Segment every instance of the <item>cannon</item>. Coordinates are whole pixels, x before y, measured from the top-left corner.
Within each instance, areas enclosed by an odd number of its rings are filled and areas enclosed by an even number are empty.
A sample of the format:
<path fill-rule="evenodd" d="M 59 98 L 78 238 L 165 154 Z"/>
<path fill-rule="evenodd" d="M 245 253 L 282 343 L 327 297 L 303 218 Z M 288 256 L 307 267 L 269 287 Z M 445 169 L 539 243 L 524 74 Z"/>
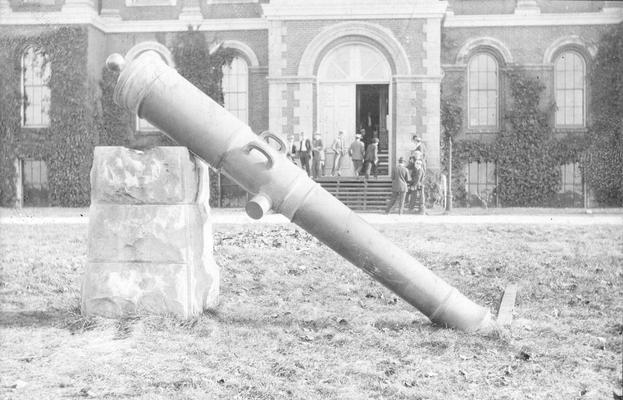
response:
<path fill-rule="evenodd" d="M 113 97 L 117 104 L 145 119 L 180 144 L 215 168 L 223 171 L 253 196 L 246 206 L 246 212 L 252 219 L 259 219 L 271 211 L 282 214 L 426 315 L 433 323 L 466 331 L 489 331 L 496 325 L 489 310 L 474 303 L 407 253 L 396 246 L 354 212 L 326 191 L 286 157 L 283 142 L 280 137 L 267 132 L 260 136 L 163 62 L 155 52 L 146 52 L 126 65 L 122 55 L 112 54 L 106 62 L 109 69 L 120 72 Z M 280 149 L 266 142 L 274 140 Z"/>

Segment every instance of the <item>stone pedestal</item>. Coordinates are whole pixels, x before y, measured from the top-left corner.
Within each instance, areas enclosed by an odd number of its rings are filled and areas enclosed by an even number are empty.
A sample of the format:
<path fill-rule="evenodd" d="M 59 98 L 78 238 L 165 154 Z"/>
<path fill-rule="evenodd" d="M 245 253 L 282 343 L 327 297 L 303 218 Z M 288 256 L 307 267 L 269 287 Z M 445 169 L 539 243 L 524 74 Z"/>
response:
<path fill-rule="evenodd" d="M 192 156 L 185 147 L 159 147 L 144 152 L 120 147 L 96 147 L 91 174 L 91 202 L 89 223 L 88 262 L 83 281 L 81 306 L 83 315 L 99 315 L 109 317 L 120 317 L 139 313 L 172 314 L 187 318 L 217 305 L 219 290 L 219 269 L 214 260 L 211 226 L 208 219 L 208 205 L 209 191 L 207 166 Z"/>

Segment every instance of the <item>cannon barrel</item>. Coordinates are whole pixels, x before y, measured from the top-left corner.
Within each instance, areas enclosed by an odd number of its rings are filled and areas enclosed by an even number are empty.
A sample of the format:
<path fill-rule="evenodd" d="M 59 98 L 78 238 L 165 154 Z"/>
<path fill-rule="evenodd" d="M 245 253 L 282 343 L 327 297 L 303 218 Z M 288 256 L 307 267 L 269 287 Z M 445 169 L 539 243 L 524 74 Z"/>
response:
<path fill-rule="evenodd" d="M 108 68 L 121 71 L 115 90 L 115 102 L 145 119 L 215 168 L 222 170 L 243 188 L 254 195 L 245 208 L 249 216 L 257 220 L 270 211 L 281 213 L 425 314 L 434 323 L 467 331 L 487 331 L 495 325 L 489 311 L 473 302 L 395 245 L 305 174 L 284 155 L 285 146 L 280 138 L 268 133 L 281 147 L 281 151 L 267 143 L 267 137 L 258 136 L 246 125 L 164 63 L 156 53 L 146 52 L 128 64 L 117 54 L 111 55 L 107 61 Z"/>

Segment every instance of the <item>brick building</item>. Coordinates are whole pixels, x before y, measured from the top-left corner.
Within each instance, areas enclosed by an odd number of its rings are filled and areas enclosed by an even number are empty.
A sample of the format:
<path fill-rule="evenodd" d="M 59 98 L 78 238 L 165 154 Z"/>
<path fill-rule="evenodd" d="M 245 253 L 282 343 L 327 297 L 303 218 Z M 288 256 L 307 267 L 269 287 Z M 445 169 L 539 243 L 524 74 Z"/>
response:
<path fill-rule="evenodd" d="M 500 129 L 503 112 L 508 105 L 507 84 L 501 71 L 523 68 L 543 81 L 546 87 L 544 103 L 555 100 L 557 107 L 551 122 L 559 135 L 582 134 L 590 124 L 590 92 L 585 81 L 600 35 L 613 24 L 623 21 L 623 2 L 603 1 L 506 0 L 458 0 L 442 1 L 420 0 L 269 0 L 0 0 L 0 34 L 25 38 L 65 26 L 81 26 L 85 45 L 78 61 L 87 73 L 82 76 L 87 86 L 102 79 L 102 67 L 107 56 L 117 51 L 130 60 L 146 50 L 156 50 L 169 65 L 176 66 L 170 50 L 176 33 L 187 30 L 189 25 L 204 33 L 209 42 L 236 50 L 237 58 L 224 72 L 223 87 L 226 107 L 248 123 L 257 133 L 268 129 L 280 135 L 319 132 L 330 146 L 340 129 L 349 144 L 357 131 L 365 130 L 365 141 L 379 137 L 383 175 L 398 157 L 408 155 L 413 145 L 411 138 L 415 133 L 424 141 L 430 170 L 440 169 L 440 88 L 461 84 L 464 121 L 461 139 L 491 141 Z M 32 152 L 30 147 L 46 147 L 46 128 L 55 123 L 48 115 L 55 97 L 47 82 L 54 73 L 55 62 L 45 63 L 45 51 L 34 38 L 31 45 L 21 46 L 20 60 L 2 60 L 20 64 L 21 78 L 14 82 L 22 96 L 20 126 L 6 136 L 13 146 L 16 204 L 61 204 L 46 194 L 55 183 L 45 152 Z M 493 166 L 478 163 L 467 166 L 467 191 L 483 191 L 494 185 Z M 146 121 L 136 120 L 132 134 L 136 139 L 159 136 Z M 576 185 L 574 166 L 563 166 L 567 184 Z M 350 162 L 343 162 L 343 176 L 353 175 Z M 15 53 L 4 51 L 0 57 L 16 57 Z"/>

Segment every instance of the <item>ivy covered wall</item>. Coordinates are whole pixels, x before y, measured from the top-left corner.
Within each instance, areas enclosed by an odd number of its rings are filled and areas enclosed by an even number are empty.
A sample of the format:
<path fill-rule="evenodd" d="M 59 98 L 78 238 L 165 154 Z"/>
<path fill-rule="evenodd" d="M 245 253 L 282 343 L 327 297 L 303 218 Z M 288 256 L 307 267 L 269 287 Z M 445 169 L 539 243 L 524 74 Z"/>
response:
<path fill-rule="evenodd" d="M 448 140 L 453 140 L 452 183 L 454 199 L 458 205 L 467 205 L 474 200 L 467 192 L 467 165 L 472 162 L 495 163 L 495 190 L 491 199 L 501 206 L 559 206 L 580 205 L 561 191 L 561 166 L 573 164 L 579 168 L 585 190 L 581 195 L 597 201 L 590 206 L 623 206 L 623 143 L 621 139 L 623 67 L 623 24 L 607 26 L 586 26 L 580 30 L 570 27 L 555 28 L 551 27 L 519 28 L 510 35 L 508 30 L 489 28 L 474 33 L 474 28 L 447 29 L 442 34 L 442 61 L 445 71 L 442 83 L 442 146 L 444 170 L 448 171 Z M 458 51 L 474 36 L 491 37 L 505 45 L 509 55 L 502 56 L 498 50 L 484 46 L 475 50 L 488 52 L 496 57 L 499 67 L 499 88 L 498 93 L 499 127 L 490 130 L 467 127 L 467 103 L 466 64 L 470 54 L 463 54 Z M 586 60 L 585 109 L 585 127 L 555 128 L 556 112 L 554 70 L 552 65 L 543 60 L 547 47 L 562 37 L 579 38 L 587 47 L 572 44 L 561 47 L 553 57 L 561 51 L 576 51 Z M 504 58 L 513 59 L 507 65 Z M 480 204 L 482 199 L 476 199 L 475 204 Z"/>
<path fill-rule="evenodd" d="M 0 206 L 16 206 L 16 182 L 18 175 L 16 160 L 30 159 L 44 161 L 47 167 L 48 201 L 51 206 L 87 206 L 90 198 L 90 172 L 94 145 L 130 146 L 136 149 L 160 145 L 176 145 L 172 140 L 159 133 L 137 133 L 135 116 L 114 104 L 113 94 L 118 75 L 102 66 L 107 52 L 118 51 L 123 53 L 124 49 L 108 49 L 103 35 L 89 27 L 73 26 L 55 26 L 57 27 L 13 29 L 0 32 L 0 62 L 9 67 L 0 69 L 0 89 L 3 94 L 0 100 Z M 206 32 L 190 31 L 157 35 L 172 51 L 178 71 L 207 94 L 222 104 L 223 100 L 221 84 L 223 65 L 230 63 L 234 55 L 233 50 L 222 48 L 210 55 Z M 22 91 L 21 87 L 22 55 L 29 46 L 44 52 L 50 65 L 51 75 L 49 83 L 51 96 L 49 113 L 50 123 L 46 128 L 24 128 L 21 121 Z M 213 188 L 213 199 L 217 199 L 217 189 Z"/>
<path fill-rule="evenodd" d="M 87 58 L 88 36 L 85 28 L 78 26 L 51 27 L 4 30 L 0 38 L 0 63 L 7 67 L 0 69 L 0 88 L 3 94 L 0 98 L 0 166 L 2 171 L 0 183 L 0 203 L 5 206 L 14 206 L 16 201 L 16 158 L 42 160 L 47 164 L 48 174 L 49 202 L 54 206 L 83 206 L 89 204 L 89 173 L 92 161 L 93 148 L 98 141 L 98 124 L 101 116 L 98 97 L 97 80 L 87 75 Z M 21 60 L 23 51 L 30 46 L 45 52 L 51 68 L 49 85 L 51 93 L 49 116 L 50 120 L 49 126 L 44 128 L 26 128 L 21 126 Z"/>
<path fill-rule="evenodd" d="M 592 108 L 594 123 L 588 133 L 588 142 L 585 160 L 586 174 L 593 190 L 597 201 L 602 204 L 623 206 L 623 23 L 620 23 L 608 32 L 601 38 L 592 73 L 590 79 L 593 99 Z"/>
<path fill-rule="evenodd" d="M 465 88 L 461 79 L 455 75 L 454 80 L 444 83 L 442 94 L 442 124 L 444 132 L 445 149 L 444 170 L 448 170 L 447 141 L 453 139 L 452 156 L 452 183 L 454 199 L 458 205 L 467 205 L 470 201 L 466 188 L 466 167 L 469 162 L 495 163 L 497 181 L 493 200 L 502 206 L 558 206 L 565 205 L 558 196 L 561 183 L 561 166 L 571 163 L 579 163 L 582 159 L 586 143 L 586 136 L 582 134 L 556 134 L 551 125 L 553 109 L 551 102 L 542 100 L 545 86 L 540 78 L 531 71 L 514 68 L 502 72 L 506 88 L 506 97 L 503 102 L 501 125 L 499 132 L 482 134 L 466 133 L 464 127 L 464 108 L 460 105 L 464 102 Z"/>

